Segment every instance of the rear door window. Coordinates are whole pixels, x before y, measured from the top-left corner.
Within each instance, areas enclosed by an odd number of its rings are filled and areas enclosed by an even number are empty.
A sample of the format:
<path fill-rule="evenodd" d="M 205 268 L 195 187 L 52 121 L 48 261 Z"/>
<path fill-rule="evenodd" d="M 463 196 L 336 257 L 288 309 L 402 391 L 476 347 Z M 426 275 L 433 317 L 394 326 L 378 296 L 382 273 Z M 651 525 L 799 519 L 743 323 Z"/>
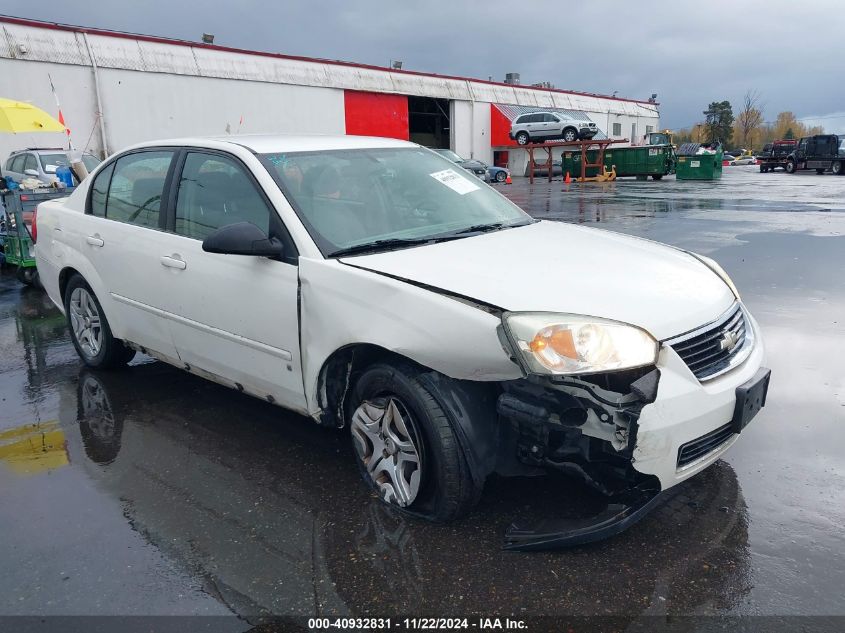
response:
<path fill-rule="evenodd" d="M 161 204 L 167 175 L 173 156 L 173 150 L 156 150 L 133 153 L 119 158 L 115 163 L 106 201 L 105 218 L 151 228 L 159 228 Z"/>
<path fill-rule="evenodd" d="M 18 173 L 22 173 L 25 159 L 25 154 L 18 154 L 10 160 L 11 166 L 8 170 Z"/>

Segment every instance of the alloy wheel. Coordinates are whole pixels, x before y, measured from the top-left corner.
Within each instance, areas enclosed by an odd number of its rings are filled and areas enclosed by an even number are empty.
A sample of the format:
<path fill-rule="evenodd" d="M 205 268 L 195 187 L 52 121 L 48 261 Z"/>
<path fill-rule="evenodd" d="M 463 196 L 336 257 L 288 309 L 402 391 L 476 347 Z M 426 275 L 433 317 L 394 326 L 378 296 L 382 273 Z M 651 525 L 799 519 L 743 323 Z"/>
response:
<path fill-rule="evenodd" d="M 356 452 L 371 479 L 385 502 L 402 507 L 408 507 L 413 503 L 420 489 L 422 462 L 420 453 L 421 441 L 413 420 L 406 407 L 394 396 L 365 401 L 354 412 L 351 423 L 351 431 Z"/>
<path fill-rule="evenodd" d="M 69 304 L 71 325 L 74 337 L 83 353 L 87 358 L 92 359 L 100 352 L 103 342 L 103 332 L 101 318 L 95 301 L 91 295 L 85 288 L 77 287 L 72 292 Z"/>

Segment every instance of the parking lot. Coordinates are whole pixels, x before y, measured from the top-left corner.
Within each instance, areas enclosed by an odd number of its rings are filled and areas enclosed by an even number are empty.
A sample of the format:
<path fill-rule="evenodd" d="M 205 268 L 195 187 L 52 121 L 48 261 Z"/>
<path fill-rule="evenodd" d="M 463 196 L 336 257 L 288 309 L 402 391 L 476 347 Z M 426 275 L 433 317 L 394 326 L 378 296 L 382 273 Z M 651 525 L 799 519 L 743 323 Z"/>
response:
<path fill-rule="evenodd" d="M 439 526 L 400 518 L 369 494 L 357 473 L 347 434 L 319 428 L 302 418 L 139 355 L 128 372 L 104 373 L 84 369 L 68 337 L 63 318 L 41 291 L 23 288 L 9 272 L 0 276 L 0 526 L 6 562 L 0 581 L 0 615 L 199 614 L 233 616 L 231 630 L 245 629 L 259 615 L 577 615 L 845 615 L 841 589 L 845 582 L 845 432 L 845 324 L 845 177 L 758 172 L 757 167 L 730 167 L 718 182 L 624 180 L 579 185 L 519 179 L 499 190 L 537 218 L 585 224 L 667 243 L 715 258 L 728 272 L 764 330 L 772 379 L 767 405 L 721 462 L 674 490 L 668 501 L 628 531 L 608 541 L 571 550 L 531 554 L 502 552 L 503 533 L 514 519 L 571 516 L 597 508 L 602 500 L 575 480 L 559 476 L 528 480 L 495 480 L 487 486 L 478 509 L 456 524 Z"/>

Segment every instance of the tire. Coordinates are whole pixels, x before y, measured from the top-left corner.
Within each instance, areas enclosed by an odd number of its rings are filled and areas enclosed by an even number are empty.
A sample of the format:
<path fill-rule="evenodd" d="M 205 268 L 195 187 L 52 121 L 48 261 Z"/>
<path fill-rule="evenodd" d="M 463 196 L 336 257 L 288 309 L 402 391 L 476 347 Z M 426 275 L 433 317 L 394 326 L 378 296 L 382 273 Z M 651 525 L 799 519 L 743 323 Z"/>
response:
<path fill-rule="evenodd" d="M 39 287 L 37 269 L 33 267 L 28 267 L 18 266 L 16 273 L 17 280 L 28 286 Z"/>
<path fill-rule="evenodd" d="M 530 138 L 527 132 L 523 131 L 517 133 L 515 140 L 520 145 L 526 145 L 530 142 Z"/>
<path fill-rule="evenodd" d="M 843 170 L 843 165 L 842 161 L 837 161 L 832 164 L 832 173 L 835 175 L 842 175 L 845 170 Z"/>
<path fill-rule="evenodd" d="M 496 172 L 495 180 L 500 183 L 504 182 L 506 180 L 507 176 L 505 172 L 503 171 L 498 171 L 500 172 Z"/>
<path fill-rule="evenodd" d="M 792 174 L 796 173 L 797 169 L 796 162 L 792 160 L 788 160 L 786 164 L 785 169 L 788 173 Z"/>
<path fill-rule="evenodd" d="M 825 169 L 823 168 L 816 168 L 815 170 L 817 175 L 823 175 L 825 171 Z"/>
<path fill-rule="evenodd" d="M 562 132 L 562 139 L 567 142 L 570 142 L 578 140 L 578 132 L 573 128 L 565 128 Z"/>
<path fill-rule="evenodd" d="M 346 416 L 357 464 L 366 483 L 388 505 L 401 511 L 437 522 L 446 522 L 462 515 L 474 507 L 482 488 L 474 483 L 452 422 L 434 395 L 416 379 L 421 372 L 411 365 L 379 364 L 367 368 L 357 380 L 347 406 Z M 408 469 L 398 473 L 401 458 Z"/>
<path fill-rule="evenodd" d="M 80 275 L 74 275 L 67 284 L 63 298 L 67 322 L 73 344 L 80 357 L 86 365 L 93 368 L 112 369 L 123 367 L 135 357 L 135 351 L 125 346 L 121 340 L 114 338 L 103 310 L 95 294 Z"/>

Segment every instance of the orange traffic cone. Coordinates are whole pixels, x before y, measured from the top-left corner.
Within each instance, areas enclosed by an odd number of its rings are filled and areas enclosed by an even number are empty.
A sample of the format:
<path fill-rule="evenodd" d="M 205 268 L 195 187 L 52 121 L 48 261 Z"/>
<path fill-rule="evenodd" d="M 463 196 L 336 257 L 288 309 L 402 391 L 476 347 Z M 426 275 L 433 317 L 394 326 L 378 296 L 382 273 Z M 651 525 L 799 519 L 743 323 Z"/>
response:
<path fill-rule="evenodd" d="M 565 175 L 564 183 L 566 184 L 570 184 L 571 182 L 571 177 L 569 171 L 567 171 Z"/>
<path fill-rule="evenodd" d="M 511 185 L 512 183 L 512 179 L 510 174 L 508 172 L 505 182 L 506 185 Z"/>

